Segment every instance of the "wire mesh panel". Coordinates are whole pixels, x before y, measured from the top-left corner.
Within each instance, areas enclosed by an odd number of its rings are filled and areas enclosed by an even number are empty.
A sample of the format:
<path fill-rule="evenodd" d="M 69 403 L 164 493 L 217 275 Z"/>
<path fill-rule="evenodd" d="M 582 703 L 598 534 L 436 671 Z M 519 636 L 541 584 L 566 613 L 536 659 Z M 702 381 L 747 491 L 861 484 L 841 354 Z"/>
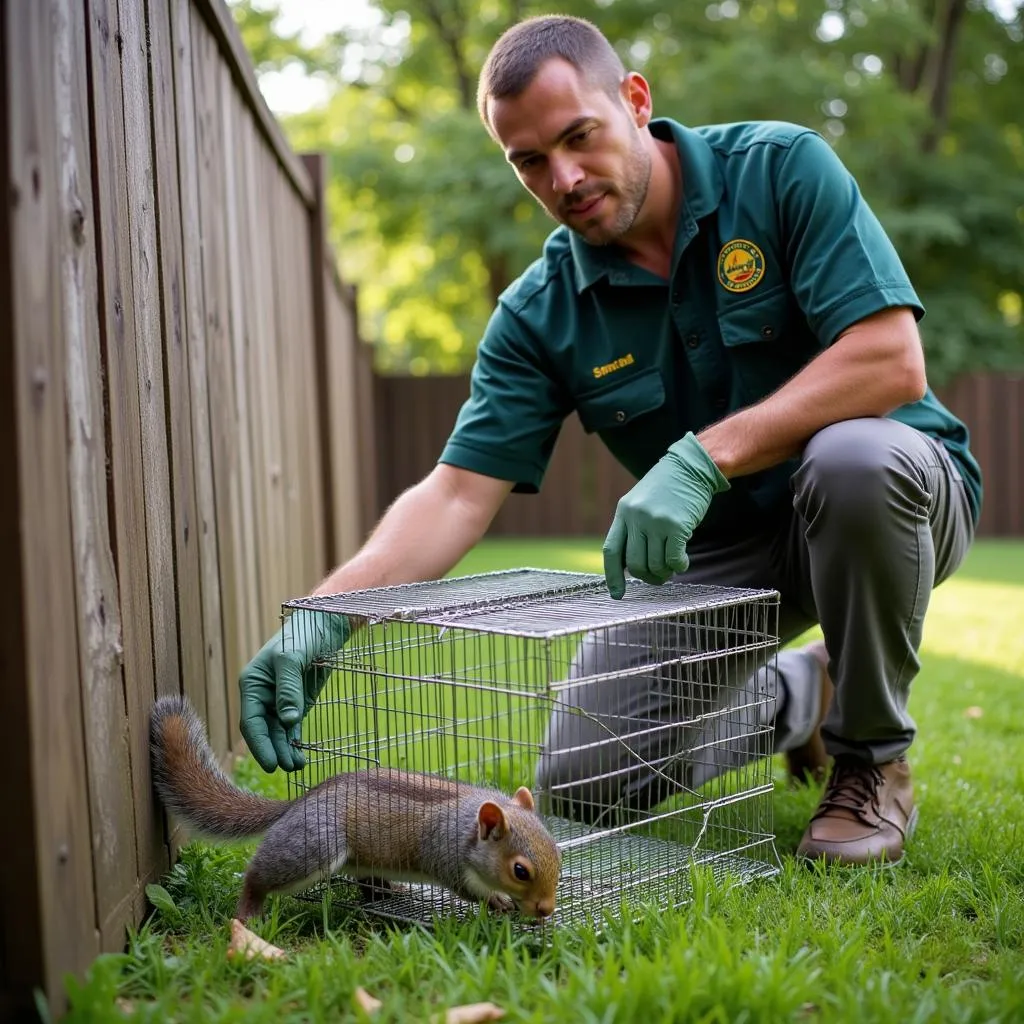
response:
<path fill-rule="evenodd" d="M 745 881 L 778 871 L 771 814 L 774 667 L 778 646 L 778 593 L 672 582 L 658 588 L 630 579 L 623 599 L 611 600 L 602 575 L 525 569 L 292 601 L 285 610 L 344 619 L 352 635 L 317 663 L 330 677 L 302 727 L 306 767 L 289 778 L 295 793 L 305 793 L 341 772 L 348 781 L 333 788 L 346 807 L 327 816 L 332 824 L 348 816 L 331 859 L 333 897 L 389 917 L 428 923 L 436 915 L 475 914 L 487 892 L 495 910 L 517 905 L 523 915 L 562 921 L 596 918 L 627 903 L 668 908 L 688 901 L 691 865 L 710 865 L 716 876 Z M 370 839 L 357 857 L 349 847 L 357 828 Z"/>

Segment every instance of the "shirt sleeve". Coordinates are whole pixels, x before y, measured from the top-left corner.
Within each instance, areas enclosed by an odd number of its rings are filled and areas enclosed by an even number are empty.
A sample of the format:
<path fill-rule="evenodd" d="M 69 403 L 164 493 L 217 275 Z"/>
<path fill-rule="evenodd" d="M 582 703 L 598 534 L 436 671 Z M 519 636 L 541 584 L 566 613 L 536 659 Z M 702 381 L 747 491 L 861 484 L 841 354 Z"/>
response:
<path fill-rule="evenodd" d="M 461 408 L 452 431 L 438 461 L 511 482 L 515 493 L 538 493 L 564 419 L 571 410 L 571 404 L 548 363 L 539 344 L 525 325 L 505 306 L 499 303 L 486 328 L 470 378 L 470 395 Z"/>
<path fill-rule="evenodd" d="M 924 316 L 924 308 L 889 237 L 862 195 L 854 178 L 822 136 L 809 132 L 795 139 L 782 165 L 778 186 L 782 234 L 785 238 L 793 291 L 810 325 L 824 347 L 830 345 L 850 325 L 887 307 L 910 307 L 918 321 Z"/>

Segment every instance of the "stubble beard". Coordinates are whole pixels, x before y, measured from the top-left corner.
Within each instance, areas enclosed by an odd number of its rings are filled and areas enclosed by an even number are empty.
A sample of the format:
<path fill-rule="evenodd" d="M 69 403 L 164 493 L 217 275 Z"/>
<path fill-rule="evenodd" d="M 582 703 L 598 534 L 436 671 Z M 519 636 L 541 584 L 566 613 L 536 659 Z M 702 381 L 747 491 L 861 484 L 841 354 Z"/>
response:
<path fill-rule="evenodd" d="M 604 194 L 619 198 L 618 207 L 611 225 L 603 226 L 597 218 L 580 224 L 571 223 L 569 219 L 561 217 L 556 218 L 590 245 L 601 247 L 615 244 L 628 232 L 633 225 L 646 199 L 652 171 L 652 159 L 637 136 L 630 152 L 621 186 L 617 186 L 611 182 L 604 182 L 584 193 L 573 193 L 565 197 L 562 204 L 567 207 L 578 205 L 589 197 Z"/>

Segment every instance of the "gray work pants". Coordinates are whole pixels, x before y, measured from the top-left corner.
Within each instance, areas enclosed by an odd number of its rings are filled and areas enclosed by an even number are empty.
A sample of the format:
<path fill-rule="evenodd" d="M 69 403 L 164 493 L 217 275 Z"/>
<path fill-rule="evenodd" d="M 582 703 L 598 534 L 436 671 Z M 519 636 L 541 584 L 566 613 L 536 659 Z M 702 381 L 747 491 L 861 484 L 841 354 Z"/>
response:
<path fill-rule="evenodd" d="M 909 687 L 919 669 L 918 652 L 931 591 L 960 565 L 975 533 L 965 489 L 953 461 L 939 443 L 898 421 L 866 417 L 827 426 L 809 441 L 791 481 L 793 503 L 767 532 L 753 523 L 750 533 L 724 543 L 693 544 L 683 582 L 776 589 L 780 592 L 779 633 L 783 646 L 817 623 L 821 626 L 830 657 L 829 670 L 837 692 L 820 729 L 831 755 L 850 753 L 879 765 L 902 755 L 914 741 L 915 725 L 907 710 Z M 694 789 L 722 773 L 771 752 L 755 736 L 774 724 L 773 751 L 793 749 L 808 741 L 822 714 L 819 665 L 809 653 L 787 649 L 765 665 L 738 659 L 743 679 L 721 679 L 732 714 L 700 715 L 709 697 L 705 691 L 680 700 L 680 677 L 629 675 L 630 667 L 650 661 L 643 634 L 634 623 L 617 638 L 586 636 L 576 653 L 568 679 L 622 673 L 606 685 L 569 686 L 559 694 L 560 702 L 585 711 L 554 710 L 550 718 L 535 783 L 540 791 L 560 795 L 551 808 L 586 820 L 608 805 L 646 810 L 667 796 L 666 774 L 650 766 L 672 765 L 686 787 Z M 707 684 L 691 674 L 688 685 L 700 692 Z M 637 730 L 636 722 L 665 723 L 649 730 Z M 695 752 L 681 760 L 679 750 Z M 615 739 L 628 732 L 628 743 Z"/>

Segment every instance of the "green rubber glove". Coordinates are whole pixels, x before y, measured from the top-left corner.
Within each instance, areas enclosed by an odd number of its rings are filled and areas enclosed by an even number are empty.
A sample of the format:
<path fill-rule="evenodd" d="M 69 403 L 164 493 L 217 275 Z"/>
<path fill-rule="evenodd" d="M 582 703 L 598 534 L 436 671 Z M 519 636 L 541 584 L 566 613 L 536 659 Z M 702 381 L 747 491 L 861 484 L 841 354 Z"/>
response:
<path fill-rule="evenodd" d="M 315 702 L 330 673 L 328 668 L 313 665 L 315 660 L 331 655 L 343 647 L 351 634 L 351 626 L 344 616 L 307 609 L 296 609 L 244 669 L 239 678 L 241 697 L 241 732 L 255 759 L 266 772 L 272 772 L 279 766 L 286 771 L 298 770 L 305 765 L 305 755 L 291 742 L 300 739 L 301 722 Z"/>
<path fill-rule="evenodd" d="M 606 584 L 612 598 L 619 599 L 625 594 L 624 567 L 634 576 L 650 584 L 660 585 L 677 573 L 685 572 L 689 565 L 686 547 L 694 531 L 706 514 L 715 494 L 730 489 L 730 484 L 691 431 L 669 447 L 667 452 L 619 502 L 603 547 Z"/>

